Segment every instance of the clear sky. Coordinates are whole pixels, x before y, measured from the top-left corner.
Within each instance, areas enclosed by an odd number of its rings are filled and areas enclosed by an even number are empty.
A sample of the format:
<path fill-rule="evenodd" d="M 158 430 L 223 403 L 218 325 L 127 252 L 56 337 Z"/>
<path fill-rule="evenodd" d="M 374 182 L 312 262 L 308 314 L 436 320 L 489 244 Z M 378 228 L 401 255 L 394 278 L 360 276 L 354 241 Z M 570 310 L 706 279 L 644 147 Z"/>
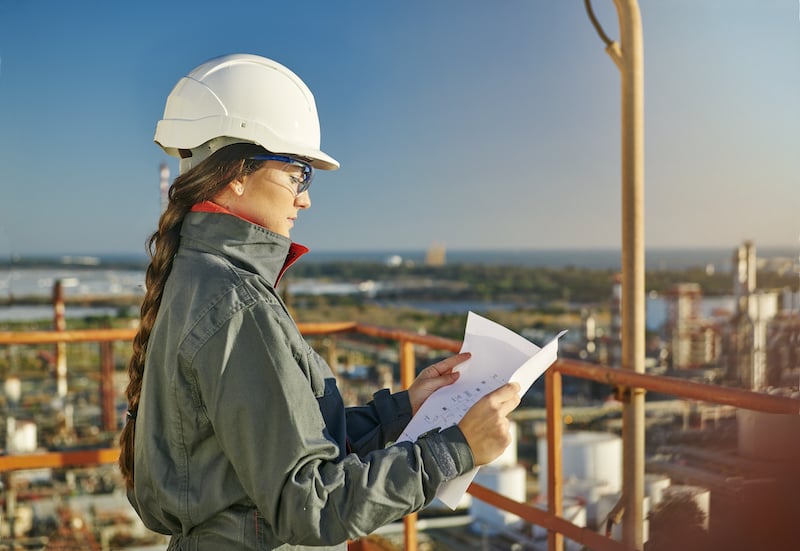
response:
<path fill-rule="evenodd" d="M 0 0 L 0 254 L 141 253 L 159 214 L 159 164 L 167 160 L 175 177 L 178 166 L 151 141 L 167 95 L 182 76 L 208 58 L 239 51 L 271 57 L 294 70 L 313 89 L 321 119 L 323 149 L 343 163 L 339 172 L 319 172 L 311 189 L 312 208 L 302 213 L 291 237 L 315 250 L 422 250 L 437 240 L 451 249 L 500 248 L 615 248 L 621 245 L 620 76 L 586 15 L 582 0 L 228 1 L 154 2 Z M 798 0 L 640 0 L 645 50 L 645 230 L 647 247 L 734 247 L 747 238 L 760 246 L 797 246 L 800 233 L 800 20 Z M 619 37 L 613 0 L 592 0 L 608 36 Z"/>

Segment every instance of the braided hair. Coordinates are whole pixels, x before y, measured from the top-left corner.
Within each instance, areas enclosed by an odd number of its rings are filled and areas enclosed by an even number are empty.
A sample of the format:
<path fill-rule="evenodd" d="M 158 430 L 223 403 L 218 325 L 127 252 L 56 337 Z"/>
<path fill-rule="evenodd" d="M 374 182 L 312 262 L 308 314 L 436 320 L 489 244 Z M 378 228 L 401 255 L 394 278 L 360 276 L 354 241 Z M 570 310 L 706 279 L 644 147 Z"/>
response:
<path fill-rule="evenodd" d="M 180 241 L 180 232 L 184 218 L 195 204 L 213 198 L 223 190 L 228 183 L 254 172 L 263 165 L 264 161 L 253 160 L 248 157 L 266 153 L 264 149 L 254 144 L 233 144 L 221 149 L 189 171 L 177 177 L 169 190 L 167 207 L 160 217 L 158 228 L 147 240 L 147 249 L 150 259 L 146 272 L 146 292 L 141 306 L 139 328 L 133 340 L 132 354 L 128 367 L 129 382 L 126 391 L 128 406 L 128 417 L 119 439 L 120 447 L 119 467 L 129 488 L 133 488 L 134 476 L 134 439 L 136 420 L 142 385 L 148 341 L 157 316 L 163 293 Z"/>

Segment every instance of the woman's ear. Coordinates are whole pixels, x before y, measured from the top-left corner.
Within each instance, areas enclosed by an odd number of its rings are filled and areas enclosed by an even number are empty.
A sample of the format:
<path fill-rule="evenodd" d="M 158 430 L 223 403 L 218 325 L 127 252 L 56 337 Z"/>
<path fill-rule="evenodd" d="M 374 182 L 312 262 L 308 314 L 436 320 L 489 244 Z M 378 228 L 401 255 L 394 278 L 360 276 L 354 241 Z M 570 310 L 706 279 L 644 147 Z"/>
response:
<path fill-rule="evenodd" d="M 244 192 L 244 183 L 240 180 L 234 180 L 228 184 L 229 189 L 238 196 L 241 197 Z"/>
<path fill-rule="evenodd" d="M 232 204 L 235 204 L 236 200 L 243 196 L 245 188 L 244 187 L 244 183 L 240 180 L 233 180 L 223 187 L 212 200 L 216 203 L 227 209 L 230 209 Z"/>

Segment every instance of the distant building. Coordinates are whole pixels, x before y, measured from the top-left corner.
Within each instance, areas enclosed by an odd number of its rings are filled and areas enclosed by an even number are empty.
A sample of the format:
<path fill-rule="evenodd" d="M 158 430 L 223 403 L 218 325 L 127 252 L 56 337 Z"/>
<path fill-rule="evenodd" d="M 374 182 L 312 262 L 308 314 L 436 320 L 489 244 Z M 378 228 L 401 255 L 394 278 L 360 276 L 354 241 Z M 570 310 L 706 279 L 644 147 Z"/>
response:
<path fill-rule="evenodd" d="M 754 390 L 764 389 L 767 385 L 767 331 L 769 323 L 778 314 L 779 294 L 775 292 L 757 290 L 756 273 L 756 249 L 752 242 L 746 241 L 733 252 L 733 288 L 736 305 L 736 311 L 728 328 L 725 345 L 729 375 L 740 382 L 742 387 Z"/>
<path fill-rule="evenodd" d="M 755 245 L 750 241 L 746 241 L 734 251 L 732 262 L 733 278 L 733 288 L 734 294 L 737 299 L 744 297 L 754 292 L 756 288 L 756 274 L 757 266 Z"/>
<path fill-rule="evenodd" d="M 385 259 L 384 264 L 388 267 L 400 267 L 403 263 L 403 258 L 399 255 L 391 255 Z"/>
<path fill-rule="evenodd" d="M 800 366 L 800 313 L 787 309 L 785 306 L 783 311 L 770 321 L 767 328 L 767 363 L 766 384 L 770 387 L 795 387 L 797 383 L 797 370 Z"/>
<path fill-rule="evenodd" d="M 755 390 L 767 388 L 767 334 L 768 326 L 778 313 L 778 293 L 774 292 L 762 291 L 750 295 L 746 303 L 747 315 L 751 322 L 751 331 L 750 340 L 752 347 L 749 364 L 740 364 L 740 379 L 743 387 Z"/>
<path fill-rule="evenodd" d="M 719 331 L 715 325 L 702 317 L 700 313 L 702 294 L 699 284 L 693 283 L 682 283 L 674 285 L 666 295 L 668 315 L 665 328 L 668 341 L 671 346 L 672 368 L 676 370 L 696 369 L 712 365 L 717 362 L 721 345 Z"/>
<path fill-rule="evenodd" d="M 425 262 L 427 266 L 444 266 L 446 262 L 446 248 L 443 242 L 434 242 L 427 251 Z"/>

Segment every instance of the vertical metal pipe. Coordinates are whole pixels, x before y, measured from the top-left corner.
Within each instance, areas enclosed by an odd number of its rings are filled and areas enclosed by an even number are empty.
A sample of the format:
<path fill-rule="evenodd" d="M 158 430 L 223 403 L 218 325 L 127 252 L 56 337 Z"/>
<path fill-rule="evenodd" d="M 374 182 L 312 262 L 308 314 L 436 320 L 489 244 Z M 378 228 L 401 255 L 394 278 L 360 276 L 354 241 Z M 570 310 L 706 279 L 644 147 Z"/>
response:
<path fill-rule="evenodd" d="M 414 344 L 409 341 L 401 341 L 400 346 L 400 364 L 401 388 L 406 389 L 410 386 L 414 379 L 416 374 L 415 363 Z M 417 551 L 418 547 L 417 520 L 417 513 L 413 513 L 404 517 L 404 551 Z"/>
<path fill-rule="evenodd" d="M 66 342 L 58 342 L 55 347 L 56 359 L 57 395 L 62 399 L 66 398 L 67 392 L 67 369 L 66 346 Z M 62 280 L 57 280 L 54 285 L 53 292 L 54 322 L 54 329 L 57 331 L 66 331 L 65 314 L 65 310 Z"/>
<path fill-rule="evenodd" d="M 622 368 L 644 374 L 645 299 L 644 272 L 644 64 L 641 16 L 637 0 L 614 0 L 618 13 L 621 43 L 618 53 L 622 56 L 616 60 L 621 72 L 622 196 Z M 625 502 L 625 513 L 623 519 L 623 542 L 629 549 L 643 549 L 644 452 L 644 392 L 633 388 L 623 407 L 623 491 Z"/>
<path fill-rule="evenodd" d="M 562 378 L 561 373 L 550 368 L 546 373 L 546 411 L 547 433 L 547 472 L 548 508 L 550 513 L 563 518 L 563 493 L 562 428 Z M 564 551 L 564 538 L 562 533 L 552 531 L 548 531 L 548 551 Z"/>

